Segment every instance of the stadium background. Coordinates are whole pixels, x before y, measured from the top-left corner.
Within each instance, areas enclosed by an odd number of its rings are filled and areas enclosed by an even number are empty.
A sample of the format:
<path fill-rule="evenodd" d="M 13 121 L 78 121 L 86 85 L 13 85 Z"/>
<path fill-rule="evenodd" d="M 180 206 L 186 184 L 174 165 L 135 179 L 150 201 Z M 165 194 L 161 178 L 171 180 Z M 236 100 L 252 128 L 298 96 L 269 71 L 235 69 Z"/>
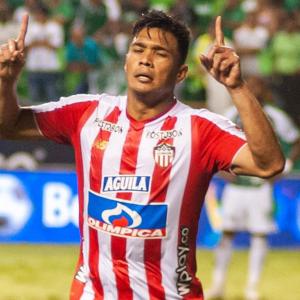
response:
<path fill-rule="evenodd" d="M 78 251 L 77 208 L 76 177 L 74 171 L 74 159 L 72 149 L 64 145 L 58 145 L 48 141 L 31 142 L 9 141 L 0 140 L 0 300 L 19 299 L 29 300 L 40 299 L 66 299 Z M 162 1 L 72 0 L 43 1 L 47 8 L 47 21 L 53 21 L 60 25 L 63 33 L 63 44 L 56 49 L 59 64 L 56 86 L 59 95 L 70 95 L 83 86 L 90 92 L 105 91 L 115 94 L 124 93 L 126 88 L 123 76 L 123 61 L 129 37 L 131 24 L 139 13 L 149 8 L 158 8 L 180 15 L 192 27 L 193 39 L 191 51 L 188 59 L 190 74 L 185 83 L 177 89 L 178 97 L 192 106 L 206 107 L 207 85 L 204 74 L 197 69 L 193 54 L 196 50 L 197 39 L 204 36 L 215 16 L 221 14 L 224 20 L 225 33 L 228 40 L 232 40 L 235 29 L 242 25 L 248 14 L 264 3 L 263 7 L 270 18 L 271 33 L 267 45 L 256 54 L 259 59 L 261 76 L 269 83 L 275 104 L 289 112 L 290 107 L 284 103 L 284 98 L 278 99 L 277 89 L 271 84 L 277 75 L 270 67 L 270 56 L 272 40 L 282 29 L 278 16 L 285 14 L 293 15 L 298 24 L 296 35 L 299 40 L 300 33 L 300 0 L 270 1 L 248 0 L 244 1 L 204 0 L 181 1 L 169 0 Z M 284 298 L 288 300 L 300 299 L 299 279 L 300 213 L 300 161 L 287 177 L 278 179 L 274 184 L 275 215 L 278 231 L 269 238 L 272 251 L 264 271 L 261 289 L 265 299 L 278 300 Z M 220 237 L 219 226 L 221 215 L 219 201 L 225 182 L 216 176 L 208 194 L 202 216 L 199 222 L 200 228 L 197 242 L 199 247 L 199 274 L 205 286 L 209 284 L 213 260 L 211 249 L 215 246 Z M 68 55 L 72 43 L 71 30 L 78 25 L 87 27 L 84 38 L 90 38 L 96 43 L 98 54 L 94 61 L 86 61 L 84 57 L 80 63 L 88 67 L 79 72 L 72 68 L 72 55 Z M 39 1 L 0 0 L 0 42 L 4 43 L 6 39 L 18 31 L 19 15 L 33 5 Z M 236 260 L 229 273 L 228 300 L 240 299 L 243 276 L 246 270 L 247 256 L 245 250 L 249 243 L 248 235 L 240 233 L 235 242 L 236 247 L 240 249 L 236 255 Z M 30 105 L 58 99 L 48 99 L 41 90 L 41 101 L 32 101 L 29 81 L 31 70 L 26 65 L 17 87 L 21 105 Z M 295 122 L 299 125 L 297 116 L 291 114 Z M 290 146 L 284 145 L 284 149 L 288 152 Z M 31 23 L 35 19 L 31 14 Z"/>

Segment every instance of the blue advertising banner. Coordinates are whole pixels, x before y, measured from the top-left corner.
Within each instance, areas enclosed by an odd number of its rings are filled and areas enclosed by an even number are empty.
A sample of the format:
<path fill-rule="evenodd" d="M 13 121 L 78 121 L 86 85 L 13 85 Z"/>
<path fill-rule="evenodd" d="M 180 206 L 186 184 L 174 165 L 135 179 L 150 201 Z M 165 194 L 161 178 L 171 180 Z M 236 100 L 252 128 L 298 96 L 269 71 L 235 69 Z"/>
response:
<path fill-rule="evenodd" d="M 35 172 L 19 171 L 9 172 L 1 171 L 0 176 L 0 242 L 21 242 L 44 243 L 74 243 L 79 242 L 78 219 L 78 201 L 76 180 L 76 176 L 74 172 Z"/>
<path fill-rule="evenodd" d="M 59 243 L 79 243 L 78 218 L 78 200 L 76 178 L 75 172 L 64 172 L 38 171 L 34 172 L 22 171 L 0 171 L 0 242 Z M 277 225 L 278 231 L 270 236 L 270 244 L 274 247 L 300 247 L 300 178 L 287 178 L 277 181 L 274 185 L 274 196 L 275 210 L 274 217 Z M 199 230 L 197 242 L 198 246 L 207 247 L 212 247 L 217 244 L 221 236 L 220 227 L 222 216 L 220 201 L 225 182 L 219 178 L 214 178 L 208 192 L 199 223 Z M 247 245 L 249 239 L 244 235 L 240 235 L 236 241 L 236 245 L 242 247 Z"/>

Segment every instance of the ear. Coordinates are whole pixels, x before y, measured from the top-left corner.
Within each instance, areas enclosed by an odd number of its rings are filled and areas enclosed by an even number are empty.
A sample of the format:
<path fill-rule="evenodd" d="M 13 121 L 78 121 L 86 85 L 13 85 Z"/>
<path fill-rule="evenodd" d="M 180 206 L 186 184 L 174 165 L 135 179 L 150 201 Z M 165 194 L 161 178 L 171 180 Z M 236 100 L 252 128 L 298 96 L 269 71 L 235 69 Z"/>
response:
<path fill-rule="evenodd" d="M 182 81 L 186 78 L 188 70 L 188 68 L 187 64 L 182 64 L 184 65 L 181 65 L 177 74 L 176 83 L 178 83 Z"/>

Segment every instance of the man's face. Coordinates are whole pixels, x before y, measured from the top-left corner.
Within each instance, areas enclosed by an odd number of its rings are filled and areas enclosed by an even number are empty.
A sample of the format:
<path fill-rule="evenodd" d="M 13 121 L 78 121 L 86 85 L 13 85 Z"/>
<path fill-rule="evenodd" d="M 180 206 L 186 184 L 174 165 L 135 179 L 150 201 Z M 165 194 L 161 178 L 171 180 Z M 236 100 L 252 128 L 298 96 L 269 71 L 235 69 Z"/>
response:
<path fill-rule="evenodd" d="M 128 84 L 128 89 L 137 93 L 154 93 L 158 95 L 164 95 L 173 91 L 175 84 L 184 78 L 186 72 L 185 70 L 183 78 L 181 78 L 183 66 L 180 66 L 179 61 L 179 55 L 177 41 L 172 33 L 163 31 L 157 28 L 145 28 L 139 32 L 137 36 L 133 39 L 126 57 L 125 68 Z"/>
<path fill-rule="evenodd" d="M 71 39 L 74 44 L 78 46 L 82 46 L 84 42 L 84 30 L 83 30 L 80 28 L 74 28 L 71 32 Z"/>

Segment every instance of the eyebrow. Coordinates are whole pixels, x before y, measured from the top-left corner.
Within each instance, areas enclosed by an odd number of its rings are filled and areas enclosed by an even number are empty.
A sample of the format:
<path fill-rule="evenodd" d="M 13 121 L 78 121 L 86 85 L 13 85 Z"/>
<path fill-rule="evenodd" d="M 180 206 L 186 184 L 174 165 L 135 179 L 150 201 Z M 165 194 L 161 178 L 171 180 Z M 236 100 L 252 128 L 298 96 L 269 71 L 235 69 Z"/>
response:
<path fill-rule="evenodd" d="M 154 50 L 159 50 L 157 51 L 162 50 L 167 52 L 171 52 L 168 49 L 162 46 L 158 45 L 155 45 L 150 48 Z M 141 42 L 136 42 L 132 43 L 131 47 L 137 46 L 142 48 L 146 48 L 147 47 L 146 44 L 145 44 Z"/>

